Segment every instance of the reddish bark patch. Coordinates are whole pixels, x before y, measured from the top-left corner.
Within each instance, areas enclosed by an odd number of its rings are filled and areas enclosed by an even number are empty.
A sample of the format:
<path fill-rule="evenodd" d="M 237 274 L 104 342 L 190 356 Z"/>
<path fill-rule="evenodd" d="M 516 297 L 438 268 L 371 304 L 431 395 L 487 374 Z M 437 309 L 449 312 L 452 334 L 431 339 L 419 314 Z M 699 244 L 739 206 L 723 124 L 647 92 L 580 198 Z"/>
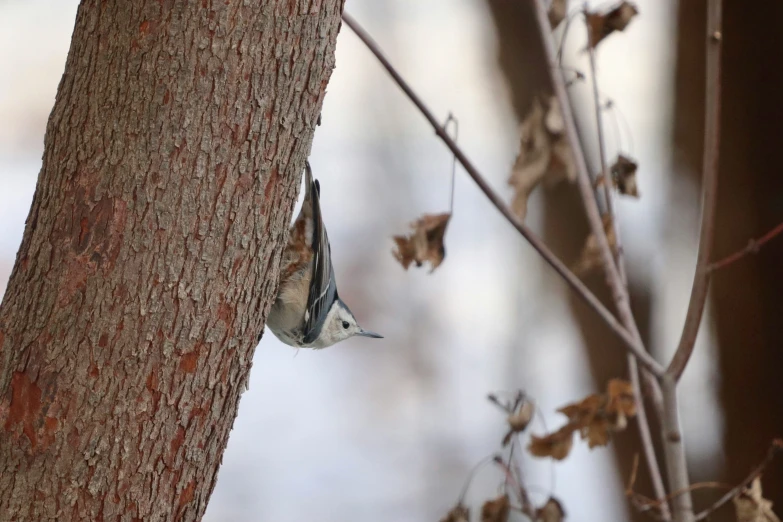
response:
<path fill-rule="evenodd" d="M 146 381 L 146 388 L 151 392 L 158 392 L 158 379 L 154 371 L 151 371 Z"/>
<path fill-rule="evenodd" d="M 186 486 L 182 492 L 179 497 L 178 504 L 178 512 L 187 504 L 193 500 L 194 496 L 195 485 L 195 481 L 191 480 Z"/>
<path fill-rule="evenodd" d="M 149 375 L 146 382 L 146 387 L 148 391 L 149 391 L 153 401 L 153 410 L 157 410 L 160 397 L 161 397 L 161 393 L 158 389 L 158 378 L 153 369 Z"/>
<path fill-rule="evenodd" d="M 55 438 L 55 433 L 57 432 L 59 425 L 59 420 L 53 417 L 45 417 L 43 425 L 43 432 L 41 438 L 41 450 L 45 449 L 51 445 Z"/>
<path fill-rule="evenodd" d="M 78 429 L 74 427 L 68 434 L 67 439 L 68 444 L 72 449 L 77 450 L 80 448 L 80 444 L 81 442 L 79 433 Z"/>
<path fill-rule="evenodd" d="M 140 24 L 139 31 L 142 35 L 146 35 L 149 31 L 150 27 L 150 22 L 145 20 Z"/>
<path fill-rule="evenodd" d="M 122 200 L 105 197 L 96 202 L 94 198 L 95 188 L 92 184 L 91 174 L 82 172 L 78 175 L 76 184 L 66 195 L 65 211 L 60 215 L 53 237 L 64 242 L 62 268 L 60 272 L 60 288 L 58 294 L 58 303 L 62 306 L 66 305 L 76 293 L 82 290 L 91 276 L 101 267 L 106 272 L 114 267 L 123 241 L 125 224 L 127 216 L 127 204 Z"/>
<path fill-rule="evenodd" d="M 171 95 L 170 96 L 170 91 L 167 89 L 164 95 L 163 100 L 163 105 L 168 105 L 170 101 Z"/>
<path fill-rule="evenodd" d="M 236 186 L 246 192 L 252 185 L 253 181 L 253 175 L 249 173 L 245 173 L 240 176 L 237 181 Z"/>
<path fill-rule="evenodd" d="M 9 431 L 18 425 L 22 425 L 22 432 L 26 435 L 30 442 L 32 450 L 36 448 L 37 442 L 37 437 L 35 427 L 36 420 L 41 413 L 41 389 L 32 381 L 26 373 L 19 372 L 15 372 L 12 377 L 11 384 L 11 399 L 4 430 Z"/>
<path fill-rule="evenodd" d="M 78 242 L 79 245 L 83 244 L 88 233 L 89 229 L 89 221 L 87 217 L 82 217 L 80 221 L 80 230 Z"/>
<path fill-rule="evenodd" d="M 188 353 L 181 356 L 179 364 L 179 370 L 185 373 L 189 374 L 194 373 L 196 368 L 199 355 L 197 351 L 193 351 Z"/>
<path fill-rule="evenodd" d="M 219 306 L 217 315 L 219 320 L 221 320 L 225 323 L 228 328 L 233 321 L 235 314 L 234 310 L 228 303 L 222 302 Z"/>
<path fill-rule="evenodd" d="M 58 292 L 58 305 L 62 307 L 66 306 L 74 295 L 85 287 L 88 277 L 93 271 L 88 265 L 87 261 L 80 257 L 78 258 L 72 258 L 67 260 L 63 267 L 64 269 L 61 276 L 62 283 Z"/>
<path fill-rule="evenodd" d="M 175 460 L 179 450 L 184 442 L 185 432 L 184 428 L 180 426 L 177 430 L 176 434 L 170 445 L 169 464 L 172 465 Z"/>
<path fill-rule="evenodd" d="M 264 194 L 265 198 L 265 202 L 268 204 L 270 202 L 271 196 L 278 181 L 279 173 L 277 167 L 272 167 L 269 177 L 269 179 L 266 185 Z M 265 209 L 268 205 L 264 205 Z"/>
<path fill-rule="evenodd" d="M 103 333 L 100 337 L 98 342 L 98 346 L 102 348 L 106 347 L 108 343 L 108 335 L 107 333 Z"/>
<path fill-rule="evenodd" d="M 232 269 L 232 275 L 236 275 L 241 265 L 243 260 L 242 257 L 237 257 L 234 261 Z M 0 348 L 2 348 L 1 344 Z"/>

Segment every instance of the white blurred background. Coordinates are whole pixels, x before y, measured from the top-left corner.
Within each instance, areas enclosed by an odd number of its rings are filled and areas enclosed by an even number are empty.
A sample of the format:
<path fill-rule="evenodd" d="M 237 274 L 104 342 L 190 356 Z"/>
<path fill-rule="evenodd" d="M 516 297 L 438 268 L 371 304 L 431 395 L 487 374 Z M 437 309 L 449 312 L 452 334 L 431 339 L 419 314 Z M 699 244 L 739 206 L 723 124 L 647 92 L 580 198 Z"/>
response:
<path fill-rule="evenodd" d="M 550 429 L 563 421 L 553 410 L 602 387 L 588 372 L 581 337 L 564 299 L 567 289 L 501 217 L 462 171 L 457 172 L 455 213 L 448 230 L 446 262 L 431 276 L 424 269 L 405 271 L 391 258 L 391 235 L 406 232 L 408 223 L 423 213 L 448 209 L 451 157 L 422 118 L 345 25 L 337 44 L 337 65 L 328 88 L 321 125 L 316 132 L 311 161 L 323 186 L 322 199 L 341 295 L 365 327 L 385 334 L 385 340 L 354 339 L 324 351 L 292 350 L 267 333 L 256 350 L 249 391 L 244 394 L 205 521 L 438 521 L 456 500 L 472 466 L 497 450 L 505 430 L 504 416 L 485 399 L 488 392 L 522 388 L 535 398 Z M 674 2 L 639 0 L 639 16 L 625 33 L 602 42 L 599 57 L 600 88 L 620 107 L 632 132 L 633 153 L 640 163 L 641 200 L 621 200 L 618 205 L 628 262 L 652 290 L 652 347 L 660 357 L 676 344 L 687 304 L 693 267 L 697 193 L 684 179 L 670 177 Z M 518 149 L 517 124 L 505 78 L 497 65 L 497 35 L 488 8 L 483 0 L 348 0 L 346 7 L 368 30 L 427 103 L 444 121 L 450 111 L 460 120 L 459 143 L 492 184 L 510 199 L 506 178 Z M 7 0 L 0 5 L 0 294 L 4 291 L 21 238 L 41 161 L 45 125 L 64 65 L 77 5 L 75 0 Z M 538 502 L 552 492 L 563 501 L 571 520 L 626 520 L 623 479 L 615 471 L 614 452 L 577 443 L 571 457 L 558 464 L 526 458 L 526 477 Z M 685 433 L 693 459 L 706 468 L 720 466 L 721 415 L 715 399 L 715 372 L 708 353 L 708 331 L 683 384 Z M 479 474 L 467 498 L 475 503 L 496 494 L 503 477 L 488 467 Z M 585 35 L 578 27 L 569 37 L 576 66 Z M 540 226 L 540 195 L 535 195 L 527 219 L 534 228 Z M 574 96 L 591 112 L 588 84 L 575 87 Z M 618 135 L 609 128 L 609 148 L 618 147 Z M 536 420 L 533 430 L 541 434 L 544 426 Z"/>

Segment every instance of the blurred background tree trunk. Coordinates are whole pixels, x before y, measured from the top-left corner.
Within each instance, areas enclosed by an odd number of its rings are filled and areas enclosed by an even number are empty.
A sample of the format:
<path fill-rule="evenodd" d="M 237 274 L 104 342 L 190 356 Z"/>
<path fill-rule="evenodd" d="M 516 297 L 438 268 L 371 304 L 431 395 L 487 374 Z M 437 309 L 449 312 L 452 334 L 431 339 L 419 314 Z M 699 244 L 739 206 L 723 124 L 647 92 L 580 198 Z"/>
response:
<path fill-rule="evenodd" d="M 783 220 L 783 179 L 779 157 L 783 132 L 783 105 L 779 102 L 783 87 L 783 71 L 780 66 L 783 47 L 783 3 L 771 2 L 753 5 L 737 0 L 724 0 L 722 130 L 715 254 L 716 259 L 745 247 L 751 238 L 756 238 Z M 766 245 L 757 255 L 749 256 L 715 273 L 712 281 L 711 300 L 720 357 L 720 393 L 724 411 L 725 480 L 732 483 L 739 481 L 761 460 L 772 439 L 783 435 L 783 280 L 783 240 L 778 239 Z M 705 0 L 680 2 L 677 23 L 678 36 L 674 143 L 677 172 L 699 183 L 703 135 Z M 764 494 L 778 506 L 783 505 L 783 474 L 778 463 L 767 470 L 764 477 Z M 731 510 L 725 510 L 723 520 L 733 520 Z"/>
<path fill-rule="evenodd" d="M 46 132 L 43 163 L 23 239 L 0 311 L 0 516 L 4 520 L 199 520 L 204 512 L 248 376 L 253 349 L 276 290 L 278 266 L 300 178 L 333 65 L 343 1 L 328 0 L 302 13 L 298 4 L 279 0 L 244 5 L 239 2 L 104 2 L 84 0 L 78 11 L 70 51 Z"/>

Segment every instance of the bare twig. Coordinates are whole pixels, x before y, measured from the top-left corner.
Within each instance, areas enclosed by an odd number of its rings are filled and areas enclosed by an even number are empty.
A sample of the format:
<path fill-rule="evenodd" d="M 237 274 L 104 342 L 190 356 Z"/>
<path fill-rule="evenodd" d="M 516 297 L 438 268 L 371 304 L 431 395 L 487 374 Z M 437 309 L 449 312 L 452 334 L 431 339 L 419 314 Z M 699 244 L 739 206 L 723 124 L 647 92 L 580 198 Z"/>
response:
<path fill-rule="evenodd" d="M 463 488 L 458 498 L 458 505 L 463 505 L 469 488 L 473 480 L 478 472 L 485 466 L 490 463 L 494 461 L 495 457 L 494 454 L 486 457 L 481 460 L 473 467 L 469 473 L 468 477 L 463 485 Z"/>
<path fill-rule="evenodd" d="M 610 179 L 610 174 L 606 158 L 605 140 L 603 122 L 602 107 L 599 98 L 599 94 L 595 53 L 595 45 L 592 41 L 593 31 L 588 30 L 588 51 L 595 111 L 601 174 L 604 178 L 603 189 L 606 212 L 611 218 L 612 227 L 615 235 L 616 252 L 615 259 L 621 282 L 627 287 L 627 279 L 623 257 L 624 256 L 618 223 L 615 216 Z M 583 12 L 587 25 L 587 4 L 584 5 Z"/>
<path fill-rule="evenodd" d="M 673 375 L 667 374 L 662 381 L 662 388 L 664 404 L 664 415 L 662 421 L 664 451 L 669 488 L 673 491 L 682 493 L 673 498 L 672 505 L 675 522 L 694 522 L 692 497 L 688 488 L 689 482 L 686 457 L 682 432 L 680 425 L 678 401 L 676 388 L 677 382 Z"/>
<path fill-rule="evenodd" d="M 591 178 L 577 132 L 564 81 L 560 72 L 551 66 L 557 62 L 557 57 L 549 28 L 546 8 L 542 0 L 535 0 L 535 7 L 537 18 L 537 26 L 548 63 L 551 79 L 555 94 L 559 101 L 567 135 L 576 164 L 578 184 L 591 230 L 597 241 L 600 249 L 607 282 L 621 322 L 631 334 L 635 342 L 646 352 L 631 309 L 628 291 L 623 277 L 615 264 L 615 258 L 609 245 L 593 189 Z M 663 497 L 665 493 L 660 469 L 656 458 L 645 410 L 643 406 L 638 410 L 638 420 L 637 424 L 645 451 L 645 455 L 656 496 Z M 660 411 L 660 388 L 653 376 L 661 377 L 654 372 L 645 372 L 645 382 L 650 390 L 656 409 Z M 634 375 L 636 363 L 628 361 L 635 395 L 639 398 L 639 404 L 643 400 L 638 377 Z M 664 505 L 661 511 L 664 518 L 669 519 L 668 506 Z"/>
<path fill-rule="evenodd" d="M 779 439 L 775 439 L 771 445 L 763 461 L 740 483 L 725 494 L 711 506 L 697 515 L 694 519 L 695 522 L 705 519 L 718 509 L 745 490 L 763 471 L 766 467 L 774 458 L 777 454 L 783 451 L 783 440 Z"/>
<path fill-rule="evenodd" d="M 637 476 L 638 470 L 639 460 L 639 456 L 637 452 L 634 456 L 631 473 L 629 477 L 628 483 L 626 487 L 626 495 L 630 496 L 634 494 L 634 488 Z"/>
<path fill-rule="evenodd" d="M 762 236 L 756 239 L 751 239 L 748 243 L 746 247 L 715 262 L 709 265 L 709 270 L 710 272 L 724 268 L 739 260 L 747 255 L 757 253 L 762 246 L 779 235 L 783 232 L 783 223 L 781 223 Z"/>
<path fill-rule="evenodd" d="M 689 304 L 681 339 L 667 371 L 679 380 L 692 354 L 699 329 L 708 293 L 710 274 L 710 261 L 714 232 L 717 194 L 719 155 L 721 86 L 722 10 L 721 0 L 708 0 L 707 37 L 705 125 L 702 183 L 702 210 L 700 232 L 700 240 L 695 275 Z"/>
<path fill-rule="evenodd" d="M 650 470 L 650 477 L 653 484 L 653 489 L 656 495 L 665 491 L 662 475 L 659 467 L 645 405 L 641 391 L 640 374 L 637 361 L 630 355 L 626 358 L 630 377 L 636 400 L 637 413 L 636 420 L 643 450 L 644 456 Z M 664 502 L 661 508 L 662 517 L 666 520 L 670 519 L 670 514 L 668 504 Z"/>
<path fill-rule="evenodd" d="M 455 185 L 456 173 L 457 159 L 455 155 L 452 159 L 451 182 L 449 213 L 453 216 L 454 210 L 454 203 Z M 454 130 L 454 141 L 457 142 L 459 134 L 459 122 L 450 112 L 447 119 L 443 126 L 445 131 L 447 131 L 449 124 L 453 122 Z"/>
<path fill-rule="evenodd" d="M 511 483 L 512 486 L 516 488 L 516 492 L 521 504 L 521 508 L 520 511 L 526 515 L 532 520 L 536 519 L 535 511 L 530 501 L 525 488 L 521 482 L 517 478 L 509 467 L 500 456 L 495 456 L 493 460 L 501 469 L 504 472 L 507 483 Z"/>
<path fill-rule="evenodd" d="M 650 499 L 641 494 L 635 492 L 631 489 L 626 491 L 626 495 L 630 498 L 633 505 L 640 513 L 647 513 L 651 510 L 657 508 L 668 500 L 672 499 L 681 494 L 686 492 L 690 492 L 702 489 L 734 489 L 731 485 L 719 482 L 709 481 L 711 482 L 701 482 L 693 484 L 682 490 L 671 493 L 663 499 Z"/>
<path fill-rule="evenodd" d="M 642 366 L 658 377 L 663 374 L 663 368 L 645 349 L 639 337 L 624 327 L 600 301 L 549 249 L 540 238 L 519 220 L 497 194 L 493 190 L 455 142 L 451 138 L 432 113 L 386 58 L 378 46 L 350 15 L 343 13 L 342 19 L 357 35 L 384 67 L 398 85 L 434 128 L 437 136 L 447 145 L 466 171 L 490 201 L 501 213 L 544 259 L 589 306 L 598 313 L 611 330 L 621 338 L 629 351 L 635 355 Z M 602 232 L 602 237 L 607 249 L 606 236 Z M 600 231 L 603 231 L 599 216 Z"/>

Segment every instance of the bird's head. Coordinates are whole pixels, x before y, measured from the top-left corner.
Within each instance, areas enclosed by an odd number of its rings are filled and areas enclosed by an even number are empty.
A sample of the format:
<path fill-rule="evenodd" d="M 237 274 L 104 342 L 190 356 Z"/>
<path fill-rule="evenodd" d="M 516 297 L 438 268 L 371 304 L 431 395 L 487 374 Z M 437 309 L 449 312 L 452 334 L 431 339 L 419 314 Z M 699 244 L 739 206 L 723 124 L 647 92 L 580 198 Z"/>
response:
<path fill-rule="evenodd" d="M 313 348 L 324 348 L 354 336 L 361 336 L 373 338 L 382 338 L 380 334 L 365 330 L 359 326 L 356 319 L 348 307 L 338 298 L 333 302 L 322 327 L 320 334 L 313 344 Z"/>

